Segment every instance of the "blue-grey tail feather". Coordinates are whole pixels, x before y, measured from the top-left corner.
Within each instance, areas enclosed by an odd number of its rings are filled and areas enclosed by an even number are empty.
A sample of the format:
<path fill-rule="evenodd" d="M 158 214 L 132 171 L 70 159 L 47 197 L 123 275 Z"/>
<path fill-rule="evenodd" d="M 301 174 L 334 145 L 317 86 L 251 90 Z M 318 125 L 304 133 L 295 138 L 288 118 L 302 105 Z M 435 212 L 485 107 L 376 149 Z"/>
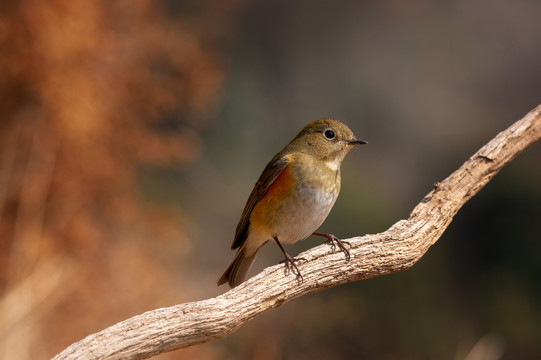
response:
<path fill-rule="evenodd" d="M 238 251 L 233 261 L 223 274 L 218 281 L 218 285 L 221 285 L 227 282 L 232 288 L 236 286 L 245 281 L 247 274 L 251 267 L 254 261 L 255 257 L 257 251 L 247 257 L 246 249 L 243 245 Z"/>

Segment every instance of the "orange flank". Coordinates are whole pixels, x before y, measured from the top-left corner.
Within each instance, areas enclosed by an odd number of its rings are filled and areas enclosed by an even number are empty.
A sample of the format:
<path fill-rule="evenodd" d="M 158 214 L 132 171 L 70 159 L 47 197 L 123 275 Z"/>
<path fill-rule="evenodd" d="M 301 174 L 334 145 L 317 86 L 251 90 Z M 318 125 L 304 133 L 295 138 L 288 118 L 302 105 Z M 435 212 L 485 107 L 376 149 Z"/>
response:
<path fill-rule="evenodd" d="M 277 209 L 282 205 L 284 199 L 289 197 L 295 185 L 296 181 L 291 171 L 291 167 L 289 164 L 280 174 L 269 188 L 263 197 L 254 208 L 250 217 L 250 221 L 251 227 L 260 231 L 271 228 L 276 218 Z"/>

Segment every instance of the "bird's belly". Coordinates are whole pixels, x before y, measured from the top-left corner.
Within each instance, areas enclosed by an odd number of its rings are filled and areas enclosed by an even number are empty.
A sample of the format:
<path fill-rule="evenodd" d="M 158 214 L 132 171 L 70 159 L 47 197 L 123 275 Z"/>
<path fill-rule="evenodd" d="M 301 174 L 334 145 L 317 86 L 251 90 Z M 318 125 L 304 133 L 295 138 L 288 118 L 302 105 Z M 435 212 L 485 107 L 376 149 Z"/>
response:
<path fill-rule="evenodd" d="M 332 191 L 324 191 L 309 187 L 296 189 L 287 199 L 283 199 L 275 208 L 270 210 L 267 218 L 271 220 L 268 224 L 266 231 L 271 239 L 275 234 L 281 243 L 294 243 L 304 239 L 311 235 L 325 220 L 334 204 L 337 197 L 337 193 Z"/>

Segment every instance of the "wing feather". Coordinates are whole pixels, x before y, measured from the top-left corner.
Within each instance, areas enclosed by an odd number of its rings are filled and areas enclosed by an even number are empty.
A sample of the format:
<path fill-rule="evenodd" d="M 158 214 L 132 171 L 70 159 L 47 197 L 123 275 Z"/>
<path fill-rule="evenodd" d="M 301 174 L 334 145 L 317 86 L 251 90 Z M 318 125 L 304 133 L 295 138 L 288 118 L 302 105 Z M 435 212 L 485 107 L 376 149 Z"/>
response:
<path fill-rule="evenodd" d="M 271 186 L 291 161 L 291 154 L 285 154 L 281 152 L 276 155 L 269 163 L 261 174 L 252 191 L 248 199 L 236 229 L 235 237 L 231 248 L 235 249 L 241 246 L 245 242 L 248 235 L 251 214 L 254 208 L 267 192 Z"/>

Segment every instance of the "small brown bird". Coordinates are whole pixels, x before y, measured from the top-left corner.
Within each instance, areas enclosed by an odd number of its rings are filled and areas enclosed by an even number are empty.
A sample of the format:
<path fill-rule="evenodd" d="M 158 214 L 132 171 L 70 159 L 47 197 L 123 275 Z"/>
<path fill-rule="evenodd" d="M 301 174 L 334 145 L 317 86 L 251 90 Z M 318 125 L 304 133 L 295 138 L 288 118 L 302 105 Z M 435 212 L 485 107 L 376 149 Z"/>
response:
<path fill-rule="evenodd" d="M 280 243 L 294 243 L 313 235 L 327 237 L 327 242 L 335 243 L 349 256 L 349 252 L 338 238 L 329 234 L 313 233 L 327 217 L 339 193 L 341 182 L 340 167 L 345 157 L 354 145 L 366 144 L 366 141 L 356 139 L 352 131 L 343 123 L 330 119 L 320 119 L 306 125 L 292 141 L 270 161 L 259 178 L 249 197 L 237 227 L 232 249 L 239 249 L 233 261 L 218 281 L 218 285 L 228 282 L 232 288 L 244 281 L 259 249 L 270 240 L 274 240 L 284 254 L 286 265 L 295 268 L 298 276 L 302 277 L 295 263 L 296 260 L 286 253 Z"/>

